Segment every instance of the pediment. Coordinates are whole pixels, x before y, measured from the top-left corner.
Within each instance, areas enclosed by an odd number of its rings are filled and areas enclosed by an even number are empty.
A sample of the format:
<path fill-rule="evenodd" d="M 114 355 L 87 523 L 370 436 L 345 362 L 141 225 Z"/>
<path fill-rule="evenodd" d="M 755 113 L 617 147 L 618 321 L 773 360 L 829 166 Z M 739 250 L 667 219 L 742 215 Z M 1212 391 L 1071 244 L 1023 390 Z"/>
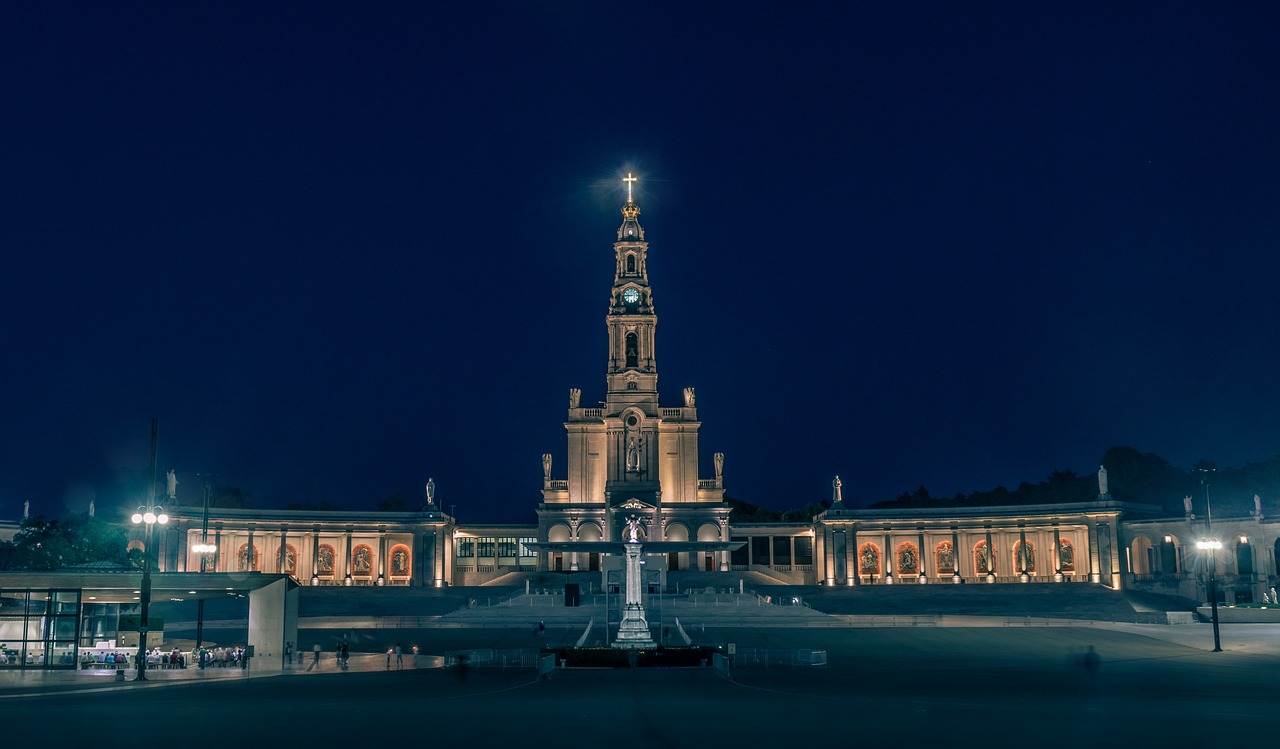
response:
<path fill-rule="evenodd" d="M 652 510 L 656 509 L 655 505 L 646 503 L 632 497 L 618 505 L 615 506 L 620 509 L 635 510 Z"/>

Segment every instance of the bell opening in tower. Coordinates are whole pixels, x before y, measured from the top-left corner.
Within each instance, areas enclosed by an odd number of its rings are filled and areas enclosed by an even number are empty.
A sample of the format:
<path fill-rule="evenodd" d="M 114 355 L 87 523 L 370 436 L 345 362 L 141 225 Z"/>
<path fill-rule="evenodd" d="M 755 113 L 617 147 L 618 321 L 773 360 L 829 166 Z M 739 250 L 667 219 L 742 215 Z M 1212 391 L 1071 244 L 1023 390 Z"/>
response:
<path fill-rule="evenodd" d="M 638 367 L 638 352 L 637 337 L 635 333 L 628 333 L 626 337 L 626 367 Z"/>

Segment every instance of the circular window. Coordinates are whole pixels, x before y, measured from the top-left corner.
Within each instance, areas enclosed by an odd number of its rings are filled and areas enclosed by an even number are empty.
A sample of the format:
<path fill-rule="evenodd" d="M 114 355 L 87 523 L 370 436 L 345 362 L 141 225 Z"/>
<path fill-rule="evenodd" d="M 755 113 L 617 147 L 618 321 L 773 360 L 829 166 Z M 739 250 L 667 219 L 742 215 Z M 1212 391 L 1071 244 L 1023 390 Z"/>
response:
<path fill-rule="evenodd" d="M 633 414 L 628 416 L 627 421 L 627 426 L 633 427 L 638 424 L 638 418 Z"/>

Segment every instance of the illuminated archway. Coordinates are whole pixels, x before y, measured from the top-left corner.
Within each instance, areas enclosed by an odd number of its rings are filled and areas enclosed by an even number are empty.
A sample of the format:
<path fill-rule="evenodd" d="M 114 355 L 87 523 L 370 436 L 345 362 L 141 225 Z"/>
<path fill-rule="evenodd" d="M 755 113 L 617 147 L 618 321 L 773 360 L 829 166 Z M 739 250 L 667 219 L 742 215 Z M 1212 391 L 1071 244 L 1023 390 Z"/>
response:
<path fill-rule="evenodd" d="M 391 550 L 389 555 L 390 561 L 390 576 L 394 578 L 407 578 L 410 574 L 412 567 L 411 551 L 407 545 L 401 544 L 396 544 Z"/>
<path fill-rule="evenodd" d="M 898 545 L 896 551 L 896 564 L 898 575 L 917 575 L 920 571 L 918 550 L 915 543 L 905 542 Z"/>
<path fill-rule="evenodd" d="M 879 573 L 880 567 L 880 549 L 875 543 L 864 543 L 859 547 L 858 556 L 859 574 L 865 576 L 874 576 Z"/>
<path fill-rule="evenodd" d="M 334 547 L 328 544 L 320 544 L 318 548 L 318 557 L 317 555 L 315 574 L 320 577 L 333 577 L 335 573 L 335 567 L 336 553 Z"/>
<path fill-rule="evenodd" d="M 954 547 L 950 541 L 944 541 L 937 544 L 935 548 L 935 568 L 939 575 L 954 575 L 956 572 L 956 557 Z"/>
<path fill-rule="evenodd" d="M 374 556 L 372 548 L 366 544 L 359 544 L 352 549 L 350 562 L 352 576 L 366 578 L 372 576 L 374 561 Z"/>
<path fill-rule="evenodd" d="M 240 571 L 259 571 L 260 567 L 260 551 L 256 544 L 252 547 L 252 552 L 250 552 L 249 545 L 246 543 L 240 545 L 237 555 L 237 569 Z"/>

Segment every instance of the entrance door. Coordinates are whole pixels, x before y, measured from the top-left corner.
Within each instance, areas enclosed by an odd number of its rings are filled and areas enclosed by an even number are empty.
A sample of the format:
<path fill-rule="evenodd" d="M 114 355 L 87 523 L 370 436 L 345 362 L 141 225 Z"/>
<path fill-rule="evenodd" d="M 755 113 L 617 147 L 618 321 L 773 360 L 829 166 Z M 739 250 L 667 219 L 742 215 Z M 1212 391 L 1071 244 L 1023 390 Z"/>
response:
<path fill-rule="evenodd" d="M 675 552 L 670 552 L 668 555 L 668 571 L 679 571 L 679 555 Z"/>
<path fill-rule="evenodd" d="M 563 555 L 560 553 L 556 553 L 554 556 L 554 571 L 559 572 L 563 571 Z"/>
<path fill-rule="evenodd" d="M 714 564 L 714 556 L 711 554 L 707 554 L 705 557 L 705 571 L 715 571 Z"/>
<path fill-rule="evenodd" d="M 592 552 L 589 554 L 588 567 L 589 571 L 598 572 L 600 568 L 600 555 L 596 552 Z"/>

